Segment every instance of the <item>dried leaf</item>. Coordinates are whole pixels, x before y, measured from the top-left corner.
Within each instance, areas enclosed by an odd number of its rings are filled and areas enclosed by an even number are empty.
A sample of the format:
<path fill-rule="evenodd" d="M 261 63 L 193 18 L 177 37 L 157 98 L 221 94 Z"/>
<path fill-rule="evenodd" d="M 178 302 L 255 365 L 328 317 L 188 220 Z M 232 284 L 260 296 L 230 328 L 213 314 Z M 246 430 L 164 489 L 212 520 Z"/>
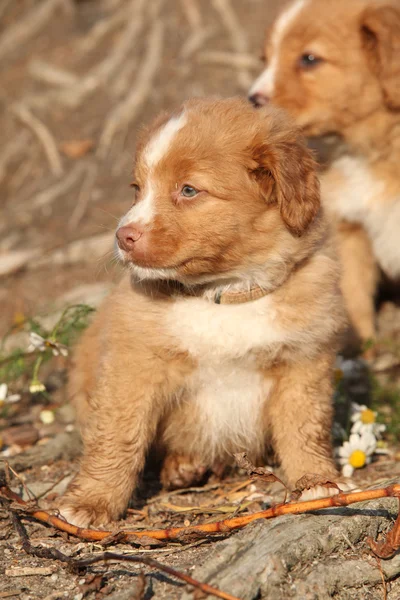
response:
<path fill-rule="evenodd" d="M 86 155 L 89 151 L 93 149 L 94 145 L 93 140 L 87 139 L 83 140 L 73 140 L 61 143 L 60 145 L 60 149 L 68 158 L 76 159 Z"/>
<path fill-rule="evenodd" d="M 326 478 L 316 474 L 306 474 L 298 480 L 296 484 L 296 488 L 291 492 L 291 496 L 293 500 L 298 500 L 302 494 L 305 490 L 309 490 L 315 487 L 320 486 L 327 488 L 333 488 L 337 489 L 340 494 L 340 488 L 336 483 L 331 481 Z"/>
<path fill-rule="evenodd" d="M 273 473 L 265 467 L 256 467 L 248 458 L 246 452 L 234 454 L 234 457 L 239 467 L 245 470 L 248 476 L 254 479 L 260 479 L 266 482 L 277 482 L 281 484 L 286 488 L 285 484 Z"/>
<path fill-rule="evenodd" d="M 102 574 L 91 574 L 86 576 L 85 581 L 80 587 L 80 591 L 83 595 L 84 598 L 93 592 L 98 592 L 103 586 L 103 582 L 104 578 Z"/>

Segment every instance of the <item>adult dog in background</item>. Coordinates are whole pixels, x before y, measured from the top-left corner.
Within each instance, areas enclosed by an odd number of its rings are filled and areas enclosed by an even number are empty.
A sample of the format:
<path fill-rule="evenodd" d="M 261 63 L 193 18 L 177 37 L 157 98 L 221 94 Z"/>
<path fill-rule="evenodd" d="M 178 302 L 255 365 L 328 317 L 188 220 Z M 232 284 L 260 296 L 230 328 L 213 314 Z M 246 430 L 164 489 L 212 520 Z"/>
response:
<path fill-rule="evenodd" d="M 334 480 L 337 476 L 331 450 L 332 376 L 339 333 L 344 323 L 344 307 L 339 285 L 340 270 L 320 201 L 319 185 L 313 160 L 295 126 L 276 109 L 254 110 L 244 99 L 212 100 L 191 100 L 173 115 L 162 115 L 144 132 L 137 151 L 134 186 L 136 199 L 117 229 L 117 253 L 128 268 L 124 278 L 100 310 L 77 350 L 69 389 L 77 410 L 85 448 L 79 473 L 60 503 L 61 514 L 79 526 L 96 525 L 120 518 L 127 506 L 152 445 L 165 459 L 161 478 L 166 487 L 190 485 L 216 464 L 231 463 L 233 452 L 246 451 L 254 462 L 262 462 L 268 444 L 272 444 L 288 485 L 293 486 L 304 473 L 317 473 Z"/>
<path fill-rule="evenodd" d="M 361 339 L 365 340 L 375 336 L 374 299 L 379 267 L 390 279 L 397 280 L 400 275 L 400 0 L 297 0 L 286 5 L 268 32 L 265 45 L 266 68 L 251 88 L 250 99 L 259 107 L 271 102 L 288 110 L 307 136 L 321 138 L 335 134 L 345 143 L 345 150 L 321 175 L 323 203 L 335 221 L 343 269 L 342 288 L 350 317 Z"/>

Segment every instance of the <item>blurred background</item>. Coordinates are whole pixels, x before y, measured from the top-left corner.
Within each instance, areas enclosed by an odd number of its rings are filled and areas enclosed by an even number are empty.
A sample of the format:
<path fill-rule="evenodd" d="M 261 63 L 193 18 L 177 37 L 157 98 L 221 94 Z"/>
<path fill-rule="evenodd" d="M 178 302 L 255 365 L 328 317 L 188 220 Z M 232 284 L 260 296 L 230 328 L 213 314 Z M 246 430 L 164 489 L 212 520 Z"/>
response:
<path fill-rule="evenodd" d="M 112 264 L 112 241 L 117 219 L 127 210 L 131 200 L 130 179 L 137 129 L 160 111 L 173 108 L 190 96 L 245 94 L 262 65 L 259 59 L 266 26 L 272 21 L 280 4 L 278 0 L 9 0 L 0 0 L 0 90 L 2 143 L 0 150 L 0 187 L 1 209 L 0 232 L 0 335 L 4 334 L 12 323 L 26 315 L 45 313 L 59 306 L 83 301 L 96 306 L 116 273 Z"/>
<path fill-rule="evenodd" d="M 65 384 L 71 359 L 68 349 L 86 325 L 92 308 L 97 306 L 121 273 L 113 258 L 114 232 L 118 221 L 132 203 L 131 176 L 137 130 L 162 110 L 174 109 L 189 97 L 216 94 L 223 96 L 245 95 L 262 67 L 260 56 L 266 28 L 272 21 L 284 0 L 0 0 L 0 411 L 0 467 L 6 462 L 15 470 L 19 493 L 28 499 L 25 484 L 36 497 L 50 503 L 65 490 L 78 468 L 79 438 Z M 374 455 L 367 469 L 358 468 L 354 478 L 359 486 L 378 484 L 400 474 L 400 308 L 383 298 L 377 319 L 379 335 L 375 362 L 352 357 L 338 361 L 335 401 L 336 414 L 333 431 L 336 447 L 344 442 L 353 424 L 376 431 Z M 226 514 L 260 510 L 286 497 L 281 486 L 232 478 L 218 481 L 191 495 L 174 496 L 172 505 L 161 495 L 146 506 L 146 499 L 159 491 L 159 481 L 151 472 L 124 524 L 139 527 L 170 527 L 197 523 Z M 20 591 L 21 600 L 36 598 L 81 598 L 89 593 L 80 577 L 62 569 L 48 578 L 24 578 L 27 593 Z M 180 588 L 173 590 L 166 580 L 154 578 L 144 595 L 131 595 L 129 571 L 108 574 L 106 580 L 110 600 L 150 597 L 169 600 L 180 597 Z M 32 566 L 33 559 L 24 555 L 6 515 L 0 515 L 0 564 Z M 58 538 L 31 524 L 28 532 L 37 541 L 76 553 L 89 548 L 82 543 Z M 209 547 L 193 549 L 162 559 L 186 570 L 208 558 Z M 276 586 L 287 584 L 285 597 L 292 596 L 293 582 L 302 577 L 303 568 L 282 573 Z M 1 574 L 0 590 L 14 597 L 15 580 Z M 376 577 L 369 565 L 367 573 L 381 585 L 381 572 Z M 315 569 L 308 547 L 303 559 Z M 363 599 L 381 597 L 373 588 L 370 595 L 362 593 Z M 330 541 L 320 547 L 331 549 L 331 529 L 325 531 Z M 345 597 L 359 600 L 358 591 Z M 352 532 L 354 543 L 363 537 Z M 293 561 L 291 541 L 288 562 Z M 319 561 L 320 545 L 315 546 Z"/>

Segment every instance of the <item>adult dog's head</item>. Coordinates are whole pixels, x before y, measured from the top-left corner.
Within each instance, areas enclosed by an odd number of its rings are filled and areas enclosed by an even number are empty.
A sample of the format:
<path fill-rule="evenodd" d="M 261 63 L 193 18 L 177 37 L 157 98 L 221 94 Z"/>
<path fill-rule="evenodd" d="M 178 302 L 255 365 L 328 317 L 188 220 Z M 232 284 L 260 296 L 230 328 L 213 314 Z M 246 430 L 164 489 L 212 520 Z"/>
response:
<path fill-rule="evenodd" d="M 268 32 L 265 47 L 265 69 L 251 88 L 250 98 L 254 104 L 261 106 L 271 101 L 288 110 L 308 136 L 318 136 L 331 133 L 342 133 L 356 122 L 367 118 L 378 110 L 394 111 L 400 109 L 400 0 L 296 0 L 286 6 Z"/>

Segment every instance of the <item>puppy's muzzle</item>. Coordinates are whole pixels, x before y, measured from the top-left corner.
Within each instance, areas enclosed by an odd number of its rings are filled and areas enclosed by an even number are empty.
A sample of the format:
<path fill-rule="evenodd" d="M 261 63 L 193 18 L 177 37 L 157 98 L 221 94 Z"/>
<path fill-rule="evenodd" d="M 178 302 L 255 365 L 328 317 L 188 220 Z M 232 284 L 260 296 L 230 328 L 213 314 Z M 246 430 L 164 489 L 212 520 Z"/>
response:
<path fill-rule="evenodd" d="M 255 93 L 248 97 L 249 101 L 257 108 L 267 105 L 269 103 L 270 99 L 269 97 L 263 94 L 258 92 L 259 93 Z"/>
<path fill-rule="evenodd" d="M 120 249 L 126 252 L 130 252 L 134 249 L 135 245 L 142 236 L 144 232 L 136 226 L 132 225 L 126 225 L 118 229 L 116 233 L 117 243 Z"/>

